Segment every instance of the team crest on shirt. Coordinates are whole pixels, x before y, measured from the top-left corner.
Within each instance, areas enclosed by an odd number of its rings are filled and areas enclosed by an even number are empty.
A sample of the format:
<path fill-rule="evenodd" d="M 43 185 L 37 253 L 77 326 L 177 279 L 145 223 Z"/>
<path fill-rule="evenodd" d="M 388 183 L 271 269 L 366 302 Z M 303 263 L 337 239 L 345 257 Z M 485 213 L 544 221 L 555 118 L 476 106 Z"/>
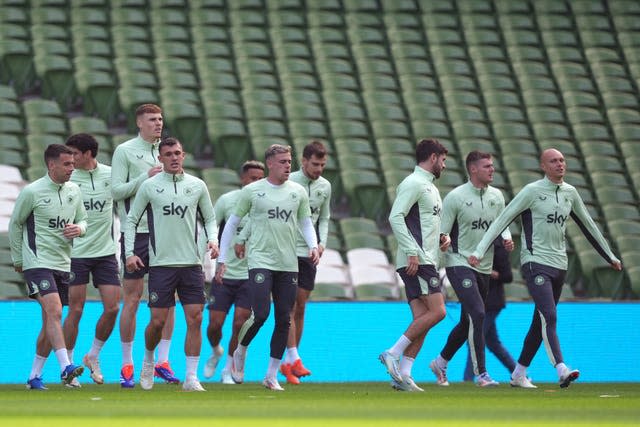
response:
<path fill-rule="evenodd" d="M 68 203 L 72 203 L 74 199 L 74 197 L 70 195 L 67 200 L 68 200 Z"/>
<path fill-rule="evenodd" d="M 149 294 L 149 298 L 150 302 L 154 303 L 158 301 L 159 298 L 157 293 L 156 292 L 152 292 Z"/>
<path fill-rule="evenodd" d="M 257 273 L 254 278 L 254 282 L 257 283 L 263 283 L 265 279 L 265 278 L 264 274 L 260 273 Z"/>
<path fill-rule="evenodd" d="M 188 187 L 184 189 L 184 193 L 185 195 L 189 195 L 193 193 L 193 190 L 189 187 Z"/>
<path fill-rule="evenodd" d="M 291 198 L 294 200 L 296 200 L 298 196 L 297 195 L 297 194 L 292 192 L 291 194 Z"/>
<path fill-rule="evenodd" d="M 105 186 L 103 187 L 109 187 L 110 185 L 109 181 L 104 181 L 103 185 Z"/>
<path fill-rule="evenodd" d="M 439 285 L 439 279 L 436 277 L 431 277 L 429 282 L 429 286 L 433 288 L 437 288 Z"/>
<path fill-rule="evenodd" d="M 323 191 L 319 190 L 316 193 L 316 197 L 320 198 L 321 197 L 326 197 Z"/>
<path fill-rule="evenodd" d="M 465 288 L 471 288 L 472 284 L 472 280 L 467 278 L 462 281 L 462 286 Z"/>
<path fill-rule="evenodd" d="M 47 280 L 45 279 L 41 281 L 38 286 L 42 291 L 49 289 L 51 286 L 50 282 Z"/>
<path fill-rule="evenodd" d="M 543 276 L 539 275 L 535 277 L 534 282 L 536 285 L 540 286 L 544 284 L 545 280 Z"/>

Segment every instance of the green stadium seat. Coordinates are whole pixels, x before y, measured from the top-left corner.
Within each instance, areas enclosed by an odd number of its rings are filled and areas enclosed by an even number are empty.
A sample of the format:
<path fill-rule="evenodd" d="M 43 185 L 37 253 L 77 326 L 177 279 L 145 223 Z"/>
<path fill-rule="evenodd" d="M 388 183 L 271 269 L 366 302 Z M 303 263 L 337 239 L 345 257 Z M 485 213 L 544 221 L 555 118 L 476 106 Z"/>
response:
<path fill-rule="evenodd" d="M 380 218 L 386 215 L 387 204 L 385 191 L 381 181 L 377 173 L 371 171 L 357 170 L 348 170 L 342 169 L 341 176 L 345 192 L 349 198 L 352 216 L 357 216 L 361 214 L 369 218 Z"/>

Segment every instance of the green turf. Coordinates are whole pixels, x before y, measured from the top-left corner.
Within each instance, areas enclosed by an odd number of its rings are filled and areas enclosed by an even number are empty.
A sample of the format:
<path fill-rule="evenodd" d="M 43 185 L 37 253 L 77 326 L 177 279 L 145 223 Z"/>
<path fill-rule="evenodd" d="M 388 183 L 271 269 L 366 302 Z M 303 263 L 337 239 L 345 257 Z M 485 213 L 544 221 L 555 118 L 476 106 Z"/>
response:
<path fill-rule="evenodd" d="M 339 425 L 360 426 L 409 426 L 431 424 L 442 426 L 467 425 L 495 426 L 500 425 L 638 425 L 640 421 L 640 384 L 593 384 L 577 383 L 562 391 L 556 384 L 540 384 L 537 390 L 512 389 L 506 385 L 491 389 L 480 389 L 471 384 L 453 384 L 447 388 L 426 384 L 424 393 L 395 392 L 388 385 L 380 383 L 317 384 L 310 383 L 295 387 L 288 385 L 286 392 L 272 392 L 255 383 L 236 386 L 226 386 L 205 382 L 206 393 L 184 393 L 176 386 L 156 384 L 152 391 L 123 390 L 116 384 L 101 385 L 86 384 L 79 390 L 67 389 L 60 385 L 50 385 L 48 392 L 26 391 L 23 385 L 0 385 L 0 421 L 3 426 L 60 426 L 79 425 L 112 427 L 126 425 L 131 427 L 158 426 L 186 427 L 204 425 L 329 426 Z"/>

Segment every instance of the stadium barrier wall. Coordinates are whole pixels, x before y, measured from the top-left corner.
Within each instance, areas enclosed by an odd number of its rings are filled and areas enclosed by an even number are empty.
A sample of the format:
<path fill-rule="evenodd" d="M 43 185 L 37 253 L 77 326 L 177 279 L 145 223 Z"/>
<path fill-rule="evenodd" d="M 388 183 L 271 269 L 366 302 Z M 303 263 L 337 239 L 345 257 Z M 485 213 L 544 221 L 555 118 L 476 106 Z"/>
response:
<path fill-rule="evenodd" d="M 306 323 L 300 351 L 305 364 L 313 373 L 302 382 L 341 382 L 388 381 L 389 377 L 377 358 L 379 353 L 393 344 L 411 320 L 406 302 L 312 302 L 307 305 Z M 580 382 L 640 382 L 640 370 L 635 369 L 640 348 L 640 303 L 564 302 L 558 306 L 558 331 L 566 364 L 581 371 Z M 31 301 L 1 301 L 0 306 L 0 351 L 0 383 L 26 383 L 34 355 L 36 337 L 40 328 L 41 316 L 38 304 Z M 460 317 L 460 305 L 449 302 L 445 319 L 430 332 L 412 370 L 416 382 L 432 383 L 435 379 L 427 364 L 442 348 L 450 331 Z M 533 313 L 533 304 L 529 302 L 510 302 L 498 318 L 498 330 L 504 344 L 516 360 Z M 245 380 L 251 382 L 260 381 L 266 371 L 273 320 L 271 315 L 248 350 Z M 74 355 L 75 363 L 79 364 L 92 343 L 95 324 L 102 310 L 101 302 L 87 302 Z M 101 367 L 107 382 L 118 382 L 121 358 L 118 324 L 101 352 Z M 176 307 L 176 326 L 170 354 L 171 363 L 178 377 L 184 379 L 185 363 L 183 347 L 186 330 L 182 308 Z M 528 372 L 534 382 L 554 382 L 558 379 L 542 345 Z M 144 352 L 144 330 L 149 320 L 149 309 L 143 303 L 138 313 L 134 357 L 137 382 Z M 448 375 L 451 382 L 461 381 L 468 349 L 464 345 L 449 364 Z M 506 384 L 510 375 L 491 353 L 487 351 L 487 369 L 494 379 Z M 46 364 L 43 377 L 46 384 L 60 381 L 56 358 L 51 354 Z M 205 334 L 209 312 L 205 309 L 203 327 L 203 343 L 199 369 L 200 379 L 204 381 L 202 369 L 211 352 Z M 230 331 L 230 315 L 223 330 L 222 346 L 226 349 Z M 214 376 L 210 381 L 218 382 L 224 361 L 223 357 Z M 86 372 L 81 378 L 82 382 L 91 382 Z"/>

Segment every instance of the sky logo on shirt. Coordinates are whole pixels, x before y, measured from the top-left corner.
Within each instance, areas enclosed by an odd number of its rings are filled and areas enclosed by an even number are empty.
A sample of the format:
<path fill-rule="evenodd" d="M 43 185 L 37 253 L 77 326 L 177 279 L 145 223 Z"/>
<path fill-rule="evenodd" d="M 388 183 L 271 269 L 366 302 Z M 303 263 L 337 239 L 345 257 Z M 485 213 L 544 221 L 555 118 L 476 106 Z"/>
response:
<path fill-rule="evenodd" d="M 492 221 L 488 221 L 483 219 L 484 218 L 478 218 L 478 219 L 472 222 L 471 227 L 472 230 L 476 230 L 480 229 L 481 230 L 488 230 L 489 226 L 490 226 Z"/>
<path fill-rule="evenodd" d="M 437 205 L 436 205 L 434 206 L 433 207 L 433 216 L 440 216 L 441 214 L 441 207 Z"/>
<path fill-rule="evenodd" d="M 60 216 L 55 217 L 57 218 L 53 218 L 49 219 L 48 223 L 48 227 L 50 228 L 57 229 L 62 229 L 66 227 L 66 225 L 70 224 L 71 221 L 60 217 Z"/>
<path fill-rule="evenodd" d="M 180 217 L 180 218 L 184 218 L 188 208 L 185 204 L 185 206 L 177 205 L 176 204 L 172 202 L 171 205 L 166 205 L 162 207 L 163 215 L 168 216 L 176 215 Z"/>
<path fill-rule="evenodd" d="M 560 214 L 559 215 L 557 211 L 552 214 L 548 214 L 546 218 L 546 222 L 549 224 L 557 224 L 564 225 L 568 217 L 568 216 Z"/>
<path fill-rule="evenodd" d="M 96 211 L 103 212 L 103 210 L 106 204 L 106 200 L 102 200 L 96 199 L 91 198 L 89 201 L 84 201 L 84 204 L 85 210 L 90 211 Z"/>
<path fill-rule="evenodd" d="M 277 205 L 275 209 L 270 209 L 267 211 L 268 217 L 268 219 L 280 219 L 284 221 L 284 222 L 288 222 L 288 221 L 292 214 L 291 210 L 282 209 L 279 207 Z"/>

